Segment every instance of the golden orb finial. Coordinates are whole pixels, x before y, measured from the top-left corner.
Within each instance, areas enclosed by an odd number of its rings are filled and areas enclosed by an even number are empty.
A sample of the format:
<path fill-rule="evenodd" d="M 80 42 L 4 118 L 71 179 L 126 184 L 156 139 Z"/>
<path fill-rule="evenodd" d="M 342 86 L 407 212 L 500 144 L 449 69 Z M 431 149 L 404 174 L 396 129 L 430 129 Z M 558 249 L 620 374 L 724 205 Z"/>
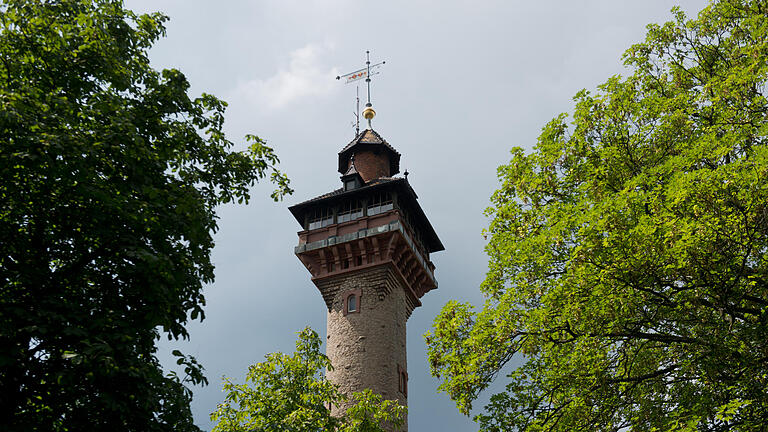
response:
<path fill-rule="evenodd" d="M 375 117 L 376 113 L 374 109 L 369 104 L 363 111 L 363 117 L 366 119 L 370 121 L 371 119 Z"/>
<path fill-rule="evenodd" d="M 369 129 L 372 129 L 371 120 L 375 117 L 376 113 L 374 109 L 372 107 L 370 102 L 368 102 L 365 108 L 362 113 L 364 118 L 367 119 Z"/>

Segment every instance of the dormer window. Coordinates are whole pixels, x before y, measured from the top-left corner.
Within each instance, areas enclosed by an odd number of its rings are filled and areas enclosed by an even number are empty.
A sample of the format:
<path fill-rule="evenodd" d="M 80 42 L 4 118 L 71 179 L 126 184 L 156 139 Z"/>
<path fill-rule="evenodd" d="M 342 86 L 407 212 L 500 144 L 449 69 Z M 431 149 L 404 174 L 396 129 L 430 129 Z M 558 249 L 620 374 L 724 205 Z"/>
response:
<path fill-rule="evenodd" d="M 360 185 L 358 178 L 353 178 L 351 179 L 345 180 L 344 185 L 344 190 L 346 191 L 356 189 L 361 186 Z"/>
<path fill-rule="evenodd" d="M 344 190 L 347 191 L 359 188 L 364 184 L 362 178 L 356 169 L 354 162 L 354 155 L 351 156 L 349 163 L 349 167 L 345 174 L 341 178 L 344 185 Z"/>

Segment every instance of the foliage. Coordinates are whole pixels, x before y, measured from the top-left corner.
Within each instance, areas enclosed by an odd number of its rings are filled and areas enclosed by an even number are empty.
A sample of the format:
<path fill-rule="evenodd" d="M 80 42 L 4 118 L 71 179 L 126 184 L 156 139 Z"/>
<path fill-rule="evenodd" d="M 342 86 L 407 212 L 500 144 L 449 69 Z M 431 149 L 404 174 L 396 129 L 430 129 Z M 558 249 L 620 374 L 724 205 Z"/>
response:
<path fill-rule="evenodd" d="M 370 389 L 366 389 L 360 392 L 353 392 L 352 399 L 357 403 L 348 408 L 343 426 L 339 430 L 339 432 L 382 432 L 385 430 L 399 430 L 398 428 L 404 424 L 407 413 L 407 407 L 398 405 L 396 401 L 390 400 L 384 400 L 381 395 L 375 394 Z"/>
<path fill-rule="evenodd" d="M 156 356 L 156 340 L 163 334 L 175 339 L 188 337 L 185 325 L 189 319 L 203 318 L 202 284 L 213 282 L 214 275 L 210 255 L 217 226 L 215 207 L 226 202 L 248 202 L 250 185 L 269 174 L 278 187 L 274 199 L 290 191 L 286 178 L 273 168 L 279 159 L 258 137 L 249 136 L 249 149 L 235 152 L 222 131 L 225 103 L 208 94 L 190 100 L 187 80 L 179 70 L 152 70 L 146 52 L 165 33 L 163 14 L 136 15 L 124 9 L 120 0 L 1 0 L 0 9 L 0 339 L 0 429 L 34 431 L 95 430 L 195 430 L 189 408 L 190 392 L 184 384 L 206 383 L 196 359 L 174 352 L 187 377 L 164 374 Z"/>
<path fill-rule="evenodd" d="M 306 328 L 299 335 L 296 345 L 296 352 L 291 356 L 280 353 L 266 355 L 266 361 L 249 367 L 245 384 L 236 384 L 225 378 L 224 390 L 227 394 L 225 400 L 210 417 L 218 422 L 213 432 L 239 432 L 262 431 L 267 432 L 292 431 L 384 432 L 384 427 L 399 427 L 404 421 L 406 408 L 367 390 L 353 393 L 352 397 L 356 402 L 343 417 L 332 416 L 330 406 L 344 402 L 347 397 L 321 375 L 322 371 L 332 367 L 328 358 L 320 352 L 321 340 L 313 330 Z"/>
<path fill-rule="evenodd" d="M 481 288 L 487 299 L 481 311 L 455 301 L 446 305 L 426 337 L 433 374 L 443 379 L 439 389 L 448 392 L 462 412 L 469 413 L 479 392 L 488 387 L 505 365 L 521 364 L 509 374 L 505 391 L 492 397 L 484 412 L 476 417 L 483 431 L 569 431 L 573 430 L 638 431 L 758 431 L 768 424 L 768 157 L 768 1 L 724 0 L 712 2 L 693 20 L 673 8 L 674 22 L 649 26 L 646 40 L 629 48 L 624 57 L 632 76 L 610 78 L 596 93 L 578 92 L 571 125 L 563 114 L 546 125 L 532 154 L 513 148 L 511 161 L 497 170 L 502 186 L 493 194 L 487 251 L 490 258 L 488 275 Z"/>

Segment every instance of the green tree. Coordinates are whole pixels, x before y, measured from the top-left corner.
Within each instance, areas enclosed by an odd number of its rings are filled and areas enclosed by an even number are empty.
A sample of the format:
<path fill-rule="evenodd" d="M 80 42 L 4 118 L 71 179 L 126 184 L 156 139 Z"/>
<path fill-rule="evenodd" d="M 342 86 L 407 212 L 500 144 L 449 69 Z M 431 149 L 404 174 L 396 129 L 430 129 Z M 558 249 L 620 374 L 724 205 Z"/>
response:
<path fill-rule="evenodd" d="M 489 272 L 481 287 L 487 301 L 479 313 L 467 304 L 447 303 L 427 337 L 432 372 L 462 412 L 469 413 L 476 398 L 510 362 L 520 364 L 507 377 L 506 390 L 493 396 L 477 419 L 483 431 L 571 431 L 575 430 L 636 431 L 763 431 L 768 423 L 768 105 L 768 2 L 761 0 L 724 0 L 711 2 L 694 20 L 673 8 L 674 22 L 648 26 L 647 40 L 631 47 L 623 57 L 632 75 L 611 78 L 594 93 L 580 91 L 570 125 L 564 113 L 545 126 L 532 154 L 513 148 L 511 162 L 498 168 L 501 187 L 493 194 L 488 231 Z"/>
<path fill-rule="evenodd" d="M 316 332 L 306 327 L 299 335 L 296 345 L 296 352 L 291 356 L 280 353 L 273 353 L 266 356 L 266 361 L 249 367 L 245 384 L 236 384 L 226 378 L 224 383 L 225 399 L 210 416 L 212 420 L 218 422 L 213 432 L 249 432 L 253 431 L 276 432 L 307 432 L 326 431 L 349 432 L 382 432 L 389 427 L 397 428 L 403 424 L 407 407 L 400 406 L 394 401 L 386 400 L 369 390 L 354 393 L 351 397 L 357 402 L 341 417 L 332 416 L 330 406 L 344 401 L 348 398 L 322 375 L 323 371 L 332 367 L 330 361 L 320 350 L 321 342 Z"/>
<path fill-rule="evenodd" d="M 184 384 L 206 383 L 199 363 L 175 351 L 187 377 L 164 374 L 156 356 L 156 342 L 161 335 L 176 339 L 189 337 L 184 325 L 191 319 L 203 319 L 204 298 L 200 289 L 215 278 L 210 256 L 217 224 L 215 207 L 226 202 L 248 202 L 250 185 L 269 174 L 278 187 L 274 199 L 290 191 L 286 178 L 274 168 L 278 161 L 273 151 L 255 136 L 246 137 L 250 144 L 246 151 L 234 151 L 222 130 L 225 103 L 208 94 L 191 100 L 185 76 L 177 70 L 154 71 L 146 53 L 165 32 L 163 14 L 136 15 L 124 9 L 121 0 L 1 0 L 0 9 L 0 390 L 0 429 L 34 431 L 118 430 L 123 431 L 195 430 L 189 406 L 191 394 Z"/>

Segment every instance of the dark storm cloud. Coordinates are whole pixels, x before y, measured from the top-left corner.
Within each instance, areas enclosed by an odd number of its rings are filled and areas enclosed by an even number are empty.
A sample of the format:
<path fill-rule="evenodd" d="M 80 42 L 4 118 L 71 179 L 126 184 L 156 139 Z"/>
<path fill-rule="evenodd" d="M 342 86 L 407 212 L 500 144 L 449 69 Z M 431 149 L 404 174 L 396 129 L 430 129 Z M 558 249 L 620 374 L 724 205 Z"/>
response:
<path fill-rule="evenodd" d="M 475 431 L 472 421 L 459 415 L 446 395 L 436 393 L 437 382 L 429 376 L 422 335 L 430 326 L 432 319 L 449 299 L 483 303 L 477 287 L 484 277 L 486 263 L 481 232 L 487 222 L 482 214 L 496 185 L 496 167 L 507 161 L 511 146 L 532 147 L 543 124 L 559 113 L 572 109 L 571 98 L 581 87 L 590 89 L 623 70 L 620 58 L 624 49 L 644 38 L 646 23 L 666 21 L 674 1 L 392 1 L 386 2 L 281 0 L 277 1 L 127 0 L 127 6 L 138 11 L 161 10 L 171 17 L 167 36 L 151 51 L 155 67 L 177 67 L 189 77 L 193 93 L 209 92 L 230 101 L 226 128 L 235 142 L 248 132 L 258 134 L 275 147 L 296 191 L 286 202 L 275 204 L 269 200 L 269 185 L 257 185 L 251 205 L 222 207 L 214 254 L 217 281 L 206 289 L 206 321 L 191 326 L 192 339 L 180 347 L 204 363 L 212 385 L 195 391 L 194 413 L 200 426 L 211 428 L 208 415 L 223 398 L 219 378 L 223 375 L 242 381 L 248 365 L 262 360 L 266 352 L 292 351 L 297 332 L 309 324 L 325 337 L 325 306 L 307 272 L 293 254 L 299 228 L 286 206 L 340 187 L 335 168 L 337 153 L 353 136 L 354 86 L 339 83 L 332 77 L 363 65 L 365 49 L 371 49 L 374 60 L 388 60 L 373 86 L 373 103 L 378 113 L 373 126 L 403 155 L 401 163 L 447 250 L 433 255 L 440 288 L 426 295 L 408 323 L 410 431 Z M 705 0 L 680 1 L 685 11 L 697 11 L 705 5 Z"/>

